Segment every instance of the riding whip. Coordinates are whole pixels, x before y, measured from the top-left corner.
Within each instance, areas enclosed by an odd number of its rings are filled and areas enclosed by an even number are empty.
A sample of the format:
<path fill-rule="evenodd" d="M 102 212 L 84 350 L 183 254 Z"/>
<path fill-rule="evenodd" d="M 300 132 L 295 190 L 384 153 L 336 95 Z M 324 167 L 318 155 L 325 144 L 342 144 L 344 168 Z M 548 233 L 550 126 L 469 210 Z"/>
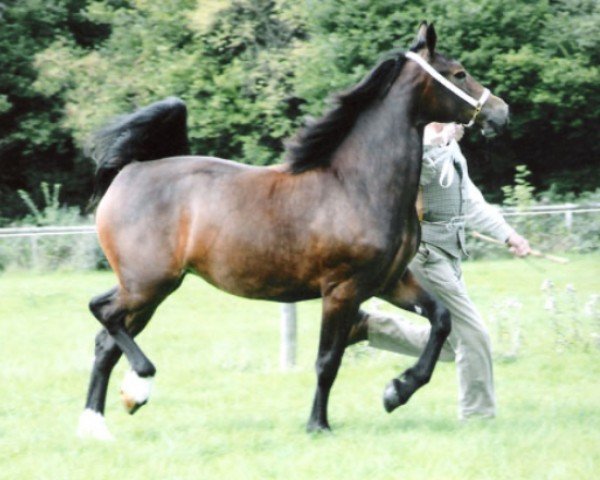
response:
<path fill-rule="evenodd" d="M 569 261 L 567 258 L 546 254 L 538 250 L 532 249 L 530 253 L 533 256 L 543 258 L 557 263 L 564 264 L 568 263 Z M 504 245 L 504 242 L 495 239 L 486 235 L 480 233 L 476 231 L 472 231 L 472 235 L 476 238 L 492 243 L 500 245 Z"/>

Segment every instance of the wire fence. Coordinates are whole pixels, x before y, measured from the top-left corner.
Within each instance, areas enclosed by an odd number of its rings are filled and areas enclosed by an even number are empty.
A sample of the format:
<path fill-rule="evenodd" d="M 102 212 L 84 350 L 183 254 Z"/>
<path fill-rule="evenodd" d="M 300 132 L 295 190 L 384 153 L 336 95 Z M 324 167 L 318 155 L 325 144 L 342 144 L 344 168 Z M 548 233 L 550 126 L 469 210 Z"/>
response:
<path fill-rule="evenodd" d="M 512 217 L 524 217 L 548 215 L 553 216 L 559 215 L 563 217 L 565 228 L 569 231 L 573 230 L 573 224 L 574 214 L 592 213 L 596 213 L 600 212 L 600 204 L 590 204 L 582 205 L 571 203 L 556 205 L 538 205 L 530 207 L 526 209 L 520 209 L 516 207 L 506 207 L 502 209 L 503 216 L 509 219 Z"/>
<path fill-rule="evenodd" d="M 30 269 L 37 270 L 70 269 L 93 269 L 105 266 L 105 261 L 97 239 L 95 225 L 79 225 L 77 226 L 50 226 L 40 227 L 32 226 L 20 227 L 0 228 L 0 270 L 7 269 Z"/>
<path fill-rule="evenodd" d="M 42 270 L 63 269 L 90 269 L 108 267 L 98 243 L 95 226 L 91 225 L 77 225 L 75 226 L 33 226 L 0 228 L 0 270 L 9 268 Z M 577 251 L 581 252 L 597 250 L 600 237 L 600 204 L 569 204 L 534 206 L 526 209 L 508 208 L 502 209 L 502 213 L 515 228 L 528 237 L 533 246 L 550 251 Z M 296 353 L 297 317 L 295 304 L 281 304 L 280 321 L 280 369 L 287 370 L 294 367 L 296 362 Z M 498 254 L 506 250 L 469 237 L 469 247 L 473 258 Z"/>
<path fill-rule="evenodd" d="M 42 270 L 60 268 L 88 269 L 107 267 L 106 262 L 98 245 L 95 227 L 91 225 L 65 226 L 31 226 L 0 228 L 0 270 L 9 268 Z M 600 204 L 582 204 L 566 203 L 557 205 L 536 205 L 526 209 L 512 208 L 500 209 L 508 221 L 538 249 L 553 252 L 584 252 L 597 250 L 600 237 Z M 469 237 L 469 248 L 474 259 L 487 256 L 502 255 L 502 249 Z"/>
<path fill-rule="evenodd" d="M 524 209 L 511 207 L 502 209 L 502 214 L 511 225 L 520 233 L 528 239 L 532 247 L 547 253 L 584 253 L 597 250 L 599 246 L 600 232 L 600 203 L 586 204 L 565 203 L 557 205 L 536 205 Z M 474 239 L 470 239 L 468 246 L 473 258 L 484 256 L 507 254 L 506 251 Z"/>

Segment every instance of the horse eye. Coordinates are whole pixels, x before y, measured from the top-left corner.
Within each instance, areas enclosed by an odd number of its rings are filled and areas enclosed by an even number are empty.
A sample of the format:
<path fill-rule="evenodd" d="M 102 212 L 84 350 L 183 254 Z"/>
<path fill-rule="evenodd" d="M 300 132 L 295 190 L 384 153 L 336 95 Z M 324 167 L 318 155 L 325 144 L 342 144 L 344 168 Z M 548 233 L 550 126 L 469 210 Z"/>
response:
<path fill-rule="evenodd" d="M 466 78 L 466 72 L 464 71 L 459 71 L 454 74 L 454 77 L 459 80 L 462 80 Z"/>

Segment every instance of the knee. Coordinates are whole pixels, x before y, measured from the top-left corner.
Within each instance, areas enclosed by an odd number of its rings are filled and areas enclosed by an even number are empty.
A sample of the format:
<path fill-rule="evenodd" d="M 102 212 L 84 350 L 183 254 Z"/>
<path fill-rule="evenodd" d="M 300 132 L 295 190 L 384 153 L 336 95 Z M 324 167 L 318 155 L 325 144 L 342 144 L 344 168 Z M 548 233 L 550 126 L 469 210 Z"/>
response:
<path fill-rule="evenodd" d="M 115 310 L 112 307 L 112 292 L 111 292 L 94 297 L 90 300 L 89 305 L 89 309 L 96 319 L 104 325 L 106 324 L 108 319 L 112 316 L 112 310 Z"/>
<path fill-rule="evenodd" d="M 476 337 L 479 344 L 484 346 L 489 349 L 490 347 L 491 349 L 491 338 L 489 333 L 486 328 L 481 328 L 477 333 Z"/>
<path fill-rule="evenodd" d="M 469 348 L 480 351 L 491 351 L 491 339 L 489 333 L 485 327 L 482 326 L 478 328 L 469 332 L 468 335 L 460 335 L 464 338 L 461 339 L 463 344 L 464 344 Z"/>
<path fill-rule="evenodd" d="M 91 299 L 88 305 L 90 311 L 94 316 L 95 318 L 101 322 L 102 322 L 102 317 L 103 319 L 101 308 L 102 304 L 100 295 Z"/>
<path fill-rule="evenodd" d="M 123 319 L 126 313 L 117 307 L 112 295 L 108 295 L 104 294 L 93 298 L 89 303 L 89 309 L 94 316 L 105 328 L 110 333 L 114 333 L 116 327 Z"/>

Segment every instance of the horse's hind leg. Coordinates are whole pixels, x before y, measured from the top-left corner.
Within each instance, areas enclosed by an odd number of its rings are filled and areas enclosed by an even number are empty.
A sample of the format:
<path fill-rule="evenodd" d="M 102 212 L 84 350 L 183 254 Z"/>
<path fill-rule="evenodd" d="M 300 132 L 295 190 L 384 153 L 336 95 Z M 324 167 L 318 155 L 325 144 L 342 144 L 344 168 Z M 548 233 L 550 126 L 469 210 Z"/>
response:
<path fill-rule="evenodd" d="M 147 402 L 150 392 L 151 381 L 156 371 L 155 367 L 145 355 L 133 339 L 146 325 L 161 302 L 180 285 L 181 279 L 162 283 L 160 288 L 147 288 L 125 292 L 122 287 L 116 287 L 102 295 L 94 298 L 90 303 L 90 310 L 103 326 L 103 330 L 96 337 L 96 355 L 92 371 L 86 404 L 86 409 L 80 420 L 79 435 L 100 438 L 112 438 L 104 423 L 103 413 L 108 383 L 112 370 L 123 352 L 127 358 L 132 369 L 126 376 L 121 388 L 122 399 L 128 411 L 132 413 Z"/>
<path fill-rule="evenodd" d="M 85 438 L 89 437 L 104 440 L 109 440 L 113 438 L 105 424 L 104 413 L 108 384 L 112 371 L 123 353 L 107 330 L 103 328 L 96 336 L 95 343 L 95 357 L 90 379 L 84 412 L 81 416 L 78 429 L 78 436 Z M 125 323 L 128 331 L 133 337 L 141 332 L 147 324 L 155 311 L 157 307 L 151 307 L 127 316 Z"/>
<path fill-rule="evenodd" d="M 127 297 L 132 297 L 124 293 L 122 288 L 117 287 L 102 295 L 96 297 L 91 300 L 89 306 L 91 311 L 108 332 L 122 352 L 124 353 L 131 365 L 133 370 L 141 377 L 150 377 L 154 375 L 156 371 L 154 366 L 137 345 L 128 331 L 125 326 L 125 320 L 128 314 L 132 314 L 142 310 L 154 302 L 150 299 L 137 299 L 135 306 L 128 305 Z"/>
<path fill-rule="evenodd" d="M 408 369 L 399 377 L 392 380 L 386 387 L 383 400 L 386 411 L 390 412 L 399 406 L 405 404 L 417 389 L 429 382 L 445 341 L 450 333 L 451 327 L 450 313 L 444 305 L 420 286 L 410 271 L 408 269 L 398 283 L 384 293 L 380 297 L 399 307 L 419 314 L 426 317 L 430 321 L 431 327 L 430 335 L 423 351 L 414 366 Z"/>
<path fill-rule="evenodd" d="M 100 440 L 112 440 L 113 438 L 105 423 L 104 416 L 104 411 L 107 389 L 110 375 L 115 364 L 116 364 L 122 353 L 106 329 L 102 329 L 97 335 L 95 341 L 95 356 L 87 396 L 85 409 L 79 419 L 77 434 L 80 438 L 94 438 Z"/>

